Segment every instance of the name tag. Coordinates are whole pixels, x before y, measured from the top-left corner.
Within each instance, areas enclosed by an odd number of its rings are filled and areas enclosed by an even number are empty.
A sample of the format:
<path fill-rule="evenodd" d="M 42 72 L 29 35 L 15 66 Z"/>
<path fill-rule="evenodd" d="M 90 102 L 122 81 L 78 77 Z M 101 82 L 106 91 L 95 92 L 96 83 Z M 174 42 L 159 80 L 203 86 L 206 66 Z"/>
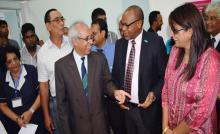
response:
<path fill-rule="evenodd" d="M 12 99 L 12 104 L 13 108 L 14 108 L 22 106 L 22 98 L 21 97 L 17 97 L 17 98 Z"/>

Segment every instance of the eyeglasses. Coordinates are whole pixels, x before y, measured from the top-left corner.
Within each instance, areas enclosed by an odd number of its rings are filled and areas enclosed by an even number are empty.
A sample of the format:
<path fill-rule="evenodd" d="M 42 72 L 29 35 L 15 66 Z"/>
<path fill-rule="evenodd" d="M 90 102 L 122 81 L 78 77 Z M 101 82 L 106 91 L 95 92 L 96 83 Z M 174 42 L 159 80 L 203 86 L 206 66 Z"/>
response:
<path fill-rule="evenodd" d="M 94 35 L 89 35 L 84 38 L 79 37 L 77 38 L 85 41 L 88 42 L 92 40 L 93 42 L 94 40 Z"/>
<path fill-rule="evenodd" d="M 206 21 L 210 21 L 215 22 L 220 19 L 220 17 L 212 16 L 204 16 L 204 20 Z"/>
<path fill-rule="evenodd" d="M 185 32 L 186 28 L 182 28 L 177 30 L 176 29 L 172 30 L 174 34 L 178 34 L 179 32 L 184 30 Z"/>
<path fill-rule="evenodd" d="M 63 17 L 56 17 L 55 19 L 48 21 L 50 22 L 54 22 L 58 23 L 66 21 L 64 20 L 66 19 L 62 16 Z"/>
<path fill-rule="evenodd" d="M 121 29 L 124 25 L 127 29 L 128 28 L 133 24 L 142 19 L 138 19 L 128 24 L 120 22 L 121 26 Z"/>

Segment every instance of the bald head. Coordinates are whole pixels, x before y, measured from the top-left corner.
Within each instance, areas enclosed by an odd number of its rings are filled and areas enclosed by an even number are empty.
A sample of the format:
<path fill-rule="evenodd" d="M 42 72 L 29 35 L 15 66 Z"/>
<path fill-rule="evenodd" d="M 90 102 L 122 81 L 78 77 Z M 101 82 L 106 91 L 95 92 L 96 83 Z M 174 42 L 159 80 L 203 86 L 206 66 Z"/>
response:
<path fill-rule="evenodd" d="M 75 25 L 76 30 L 80 33 L 78 34 L 84 34 L 82 33 L 86 32 L 90 31 L 89 26 L 88 28 L 88 24 L 87 26 L 84 22 L 80 22 Z"/>
<path fill-rule="evenodd" d="M 143 25 L 144 15 L 142 9 L 140 7 L 133 5 L 135 6 L 131 6 L 126 9 L 122 16 L 121 22 L 120 23 L 121 29 L 122 35 L 123 33 L 125 39 L 130 40 L 130 39 L 134 39 L 141 33 Z"/>
<path fill-rule="evenodd" d="M 91 45 L 93 44 L 93 40 L 94 38 L 90 29 L 84 22 L 78 21 L 74 23 L 73 23 L 70 28 L 69 33 L 69 38 L 70 42 L 73 46 L 74 47 L 74 51 L 81 56 L 83 56 L 88 55 L 91 51 Z"/>
<path fill-rule="evenodd" d="M 90 29 L 89 28 L 85 23 L 81 21 L 78 21 L 74 23 L 70 26 L 69 30 L 69 34 L 68 35 L 70 40 L 73 38 L 77 38 L 81 35 L 79 34 L 82 34 L 82 31 L 86 31 Z"/>
<path fill-rule="evenodd" d="M 142 10 L 139 6 L 135 5 L 133 5 L 129 7 L 125 10 L 124 14 L 129 14 L 137 16 L 136 17 L 136 19 L 144 20 L 144 14 Z"/>

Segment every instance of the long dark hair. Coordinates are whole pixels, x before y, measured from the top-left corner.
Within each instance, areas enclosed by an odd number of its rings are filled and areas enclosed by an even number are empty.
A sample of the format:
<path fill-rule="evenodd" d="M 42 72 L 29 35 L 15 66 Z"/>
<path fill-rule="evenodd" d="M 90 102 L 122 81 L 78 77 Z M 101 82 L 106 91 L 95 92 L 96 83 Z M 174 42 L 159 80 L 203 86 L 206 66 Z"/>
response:
<path fill-rule="evenodd" d="M 190 47 L 189 61 L 183 73 L 185 74 L 185 80 L 187 81 L 191 79 L 194 75 L 196 67 L 196 62 L 197 64 L 198 59 L 203 52 L 207 49 L 209 45 L 208 40 L 208 35 L 205 29 L 205 27 L 203 19 L 200 13 L 196 7 L 191 3 L 187 3 L 183 5 L 178 7 L 174 10 L 171 13 L 169 17 L 169 22 L 170 26 L 173 31 L 175 30 L 174 25 L 175 24 L 177 24 L 184 28 L 186 30 L 190 29 L 191 28 L 193 32 L 192 35 Z M 182 63 L 185 52 L 183 48 L 180 48 L 179 54 L 177 58 L 177 63 L 176 61 L 175 69 L 177 69 L 181 64 Z"/>

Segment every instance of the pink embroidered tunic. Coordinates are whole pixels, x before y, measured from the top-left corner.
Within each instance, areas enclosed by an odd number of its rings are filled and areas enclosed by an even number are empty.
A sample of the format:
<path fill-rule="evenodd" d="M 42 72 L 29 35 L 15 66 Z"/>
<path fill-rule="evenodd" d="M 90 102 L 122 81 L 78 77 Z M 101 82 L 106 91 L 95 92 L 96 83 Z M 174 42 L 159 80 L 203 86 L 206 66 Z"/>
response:
<path fill-rule="evenodd" d="M 170 128 L 174 129 L 180 122 L 185 121 L 192 130 L 191 134 L 211 134 L 216 133 L 216 110 L 215 105 L 218 93 L 220 89 L 220 56 L 218 52 L 212 48 L 209 48 L 200 56 L 196 66 L 196 70 L 194 75 L 190 81 L 184 81 L 184 76 L 182 73 L 187 64 L 181 64 L 175 71 L 175 65 L 177 60 L 177 56 L 180 49 L 174 46 L 171 52 L 165 75 L 165 81 L 162 92 L 162 107 L 168 107 L 169 114 L 168 117 L 168 123 Z"/>

